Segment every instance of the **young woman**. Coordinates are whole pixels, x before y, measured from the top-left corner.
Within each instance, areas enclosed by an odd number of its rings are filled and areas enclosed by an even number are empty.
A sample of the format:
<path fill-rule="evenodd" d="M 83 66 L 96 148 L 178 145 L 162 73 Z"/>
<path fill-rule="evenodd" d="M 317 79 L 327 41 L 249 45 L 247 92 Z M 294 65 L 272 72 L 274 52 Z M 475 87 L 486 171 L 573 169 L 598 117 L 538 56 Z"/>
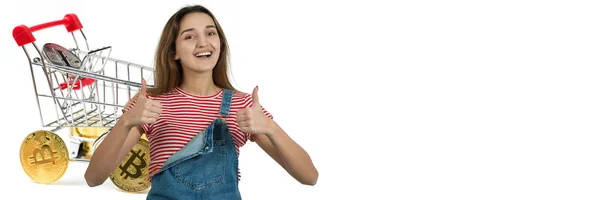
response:
<path fill-rule="evenodd" d="M 240 176 L 238 165 L 239 148 L 249 140 L 255 142 L 293 177 L 301 183 L 307 185 L 316 185 L 318 173 L 309 156 L 273 119 L 272 115 L 259 104 L 257 86 L 251 94 L 240 92 L 233 88 L 228 78 L 228 45 L 224 32 L 216 19 L 209 10 L 201 6 L 189 6 L 181 9 L 170 18 L 164 27 L 156 53 L 155 66 L 155 88 L 147 88 L 144 79 L 139 93 L 127 105 L 122 116 L 93 154 L 84 177 L 90 187 L 102 184 L 133 147 L 145 132 L 150 146 L 149 178 L 153 183 L 147 199 L 167 198 L 172 199 L 241 199 L 238 187 Z"/>

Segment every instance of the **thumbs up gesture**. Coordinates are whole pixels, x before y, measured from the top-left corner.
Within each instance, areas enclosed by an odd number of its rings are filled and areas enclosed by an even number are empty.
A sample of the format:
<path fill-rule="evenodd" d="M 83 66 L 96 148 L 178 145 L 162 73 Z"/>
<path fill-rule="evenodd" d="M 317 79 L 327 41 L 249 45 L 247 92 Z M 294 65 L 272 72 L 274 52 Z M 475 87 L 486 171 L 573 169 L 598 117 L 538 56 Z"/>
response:
<path fill-rule="evenodd" d="M 258 96 L 258 87 L 255 87 L 252 94 L 253 101 L 253 105 L 249 107 L 239 110 L 236 114 L 236 120 L 241 131 L 248 133 L 255 134 L 272 134 L 272 122 L 263 112 L 262 107 L 260 104 Z"/>
<path fill-rule="evenodd" d="M 162 112 L 162 106 L 159 101 L 151 99 L 147 97 L 147 88 L 145 79 L 142 79 L 142 85 L 140 90 L 138 94 L 132 99 L 134 102 L 131 101 L 127 104 L 132 103 L 135 105 L 133 107 L 123 114 L 123 116 L 126 120 L 126 124 L 131 126 L 135 126 L 143 124 L 154 123 L 158 118 Z"/>

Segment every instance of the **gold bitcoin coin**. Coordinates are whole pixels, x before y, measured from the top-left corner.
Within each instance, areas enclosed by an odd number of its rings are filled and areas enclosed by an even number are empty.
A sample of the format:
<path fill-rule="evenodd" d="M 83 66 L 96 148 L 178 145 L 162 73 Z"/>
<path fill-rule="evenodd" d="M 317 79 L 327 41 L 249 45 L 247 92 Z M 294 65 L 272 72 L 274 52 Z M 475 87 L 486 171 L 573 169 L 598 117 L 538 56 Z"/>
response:
<path fill-rule="evenodd" d="M 121 189 L 125 191 L 133 192 L 137 192 L 145 190 L 152 185 L 148 179 L 148 167 L 150 159 L 149 152 L 149 145 L 147 140 L 140 138 L 134 147 L 130 150 L 129 154 L 125 157 L 119 166 L 111 173 L 110 178 L 114 185 Z"/>
<path fill-rule="evenodd" d="M 20 159 L 22 167 L 26 174 L 33 180 L 38 183 L 47 184 L 57 181 L 64 175 L 68 166 L 69 159 L 68 154 L 68 150 L 63 140 L 56 134 L 50 131 L 39 130 L 29 134 L 22 143 L 20 150 Z"/>

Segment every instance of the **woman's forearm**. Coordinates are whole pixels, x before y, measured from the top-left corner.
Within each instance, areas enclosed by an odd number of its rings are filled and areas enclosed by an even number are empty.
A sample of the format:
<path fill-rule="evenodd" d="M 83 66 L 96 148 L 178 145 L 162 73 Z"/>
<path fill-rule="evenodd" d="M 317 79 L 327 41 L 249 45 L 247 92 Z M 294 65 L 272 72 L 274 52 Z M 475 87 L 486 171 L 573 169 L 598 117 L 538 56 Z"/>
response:
<path fill-rule="evenodd" d="M 317 181 L 318 177 L 318 172 L 315 167 L 310 157 L 306 151 L 292 139 L 289 136 L 276 122 L 272 121 L 273 122 L 272 131 L 267 136 L 279 154 L 283 162 L 284 166 L 289 172 L 292 176 L 299 180 L 302 183 L 308 185 L 315 185 Z"/>
<path fill-rule="evenodd" d="M 133 127 L 126 125 L 125 120 L 121 118 L 114 127 L 106 136 L 98 147 L 93 153 L 89 164 L 84 176 L 88 185 L 92 187 L 102 184 L 108 177 L 112 172 L 119 162 L 117 162 L 122 147 L 127 138 L 128 134 L 132 129 Z"/>

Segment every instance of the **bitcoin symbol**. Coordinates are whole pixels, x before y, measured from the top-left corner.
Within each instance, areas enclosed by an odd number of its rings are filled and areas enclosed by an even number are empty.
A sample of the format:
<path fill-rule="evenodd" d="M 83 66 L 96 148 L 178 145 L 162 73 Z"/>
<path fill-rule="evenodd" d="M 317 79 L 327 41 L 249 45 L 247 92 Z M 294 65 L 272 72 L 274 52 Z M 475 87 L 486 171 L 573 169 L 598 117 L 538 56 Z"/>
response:
<path fill-rule="evenodd" d="M 29 157 L 29 159 L 33 159 L 33 163 L 32 161 L 31 164 L 39 165 L 49 163 L 53 163 L 51 164 L 56 165 L 56 159 L 59 157 L 55 154 L 59 153 L 55 151 L 53 152 L 49 145 L 44 145 L 40 148 L 36 148 L 33 153 L 33 156 Z M 45 155 L 45 153 L 48 153 L 50 158 L 47 159 Z M 38 154 L 41 158 L 41 160 L 38 160 Z"/>
<path fill-rule="evenodd" d="M 142 174 L 142 168 L 146 167 L 146 163 L 144 159 L 142 158 L 146 155 L 145 154 L 144 152 L 141 156 L 140 154 L 141 150 L 140 148 L 137 152 L 131 151 L 132 155 L 133 154 L 125 164 L 118 167 L 122 170 L 122 171 L 120 175 L 123 176 L 123 179 L 127 179 L 129 177 L 135 178 L 139 178 Z M 131 174 L 128 170 L 130 165 L 133 165 L 135 169 L 135 174 Z M 138 158 L 140 162 L 139 166 L 134 162 L 136 158 Z"/>
<path fill-rule="evenodd" d="M 151 184 L 148 178 L 148 169 L 147 165 L 150 161 L 149 154 L 149 148 L 148 141 L 142 137 L 136 144 L 128 153 L 128 157 L 124 158 L 121 163 L 119 167 L 117 168 L 111 173 L 110 178 L 114 185 L 121 189 L 125 191 L 133 192 L 137 192 L 142 191 L 146 189 L 151 186 Z"/>

